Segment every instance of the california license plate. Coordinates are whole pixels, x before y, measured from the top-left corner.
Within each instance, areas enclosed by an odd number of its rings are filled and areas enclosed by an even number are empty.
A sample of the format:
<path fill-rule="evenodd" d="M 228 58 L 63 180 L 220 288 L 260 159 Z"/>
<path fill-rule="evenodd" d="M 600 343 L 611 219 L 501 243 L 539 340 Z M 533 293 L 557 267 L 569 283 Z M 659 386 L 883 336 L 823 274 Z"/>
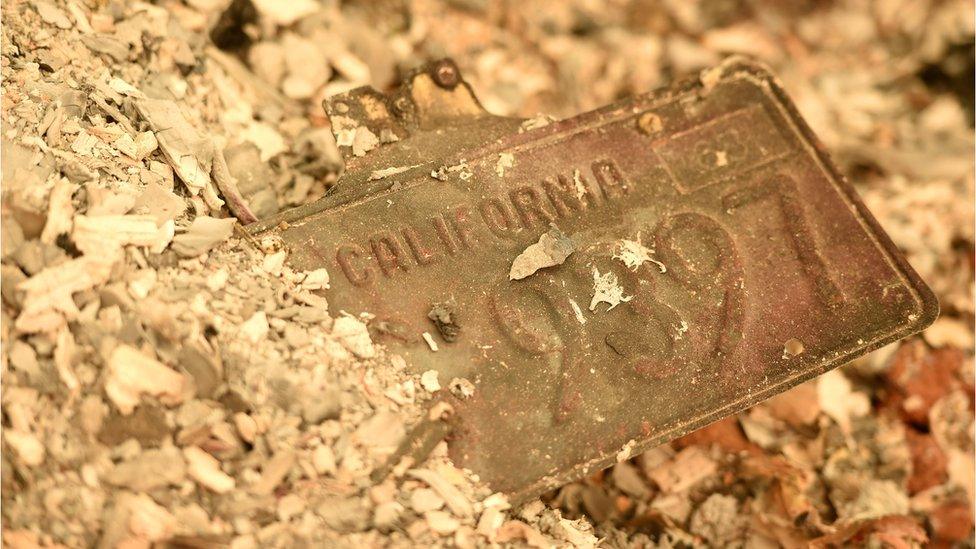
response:
<path fill-rule="evenodd" d="M 468 396 L 441 392 L 453 408 L 448 439 L 452 459 L 516 500 L 545 491 L 739 411 L 883 345 L 921 330 L 937 317 L 938 303 L 839 173 L 773 77 L 757 66 L 740 61 L 727 63 L 673 88 L 637 97 L 571 119 L 546 124 L 493 117 L 482 111 L 450 61 L 420 69 L 397 94 L 386 96 L 360 89 L 332 100 L 327 107 L 348 168 L 333 192 L 317 203 L 266 222 L 256 230 L 277 232 L 291 250 L 290 261 L 301 269 L 327 268 L 332 275 L 330 309 L 370 314 L 373 339 L 403 356 L 415 373 L 436 369 L 442 385 L 455 378 L 470 380 L 475 390 Z M 513 260 L 544 233 L 557 229 L 572 241 L 572 252 L 561 262 L 518 280 L 509 279 Z M 440 332 L 430 313 L 437 303 L 450 310 L 452 332 Z"/>

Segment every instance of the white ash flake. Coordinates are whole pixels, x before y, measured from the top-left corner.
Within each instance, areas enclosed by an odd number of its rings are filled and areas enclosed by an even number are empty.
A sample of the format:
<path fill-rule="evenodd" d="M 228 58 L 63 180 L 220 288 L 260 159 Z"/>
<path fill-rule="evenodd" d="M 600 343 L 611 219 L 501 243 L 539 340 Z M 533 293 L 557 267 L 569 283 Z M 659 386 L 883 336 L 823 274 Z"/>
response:
<path fill-rule="evenodd" d="M 121 152 L 134 160 L 139 161 L 144 159 L 157 149 L 158 143 L 154 133 L 150 131 L 140 133 L 134 138 L 126 132 L 113 142 L 113 146 Z"/>
<path fill-rule="evenodd" d="M 372 171 L 369 177 L 369 181 L 381 180 L 391 176 L 399 174 L 420 166 L 420 163 L 415 165 L 393 167 Z"/>
<path fill-rule="evenodd" d="M 570 543 L 574 548 L 581 549 L 595 549 L 600 541 L 593 532 L 593 526 L 586 520 L 582 518 L 574 521 L 564 518 L 560 518 L 555 528 L 554 535 Z"/>
<path fill-rule="evenodd" d="M 428 346 L 432 352 L 436 352 L 440 349 L 437 343 L 429 332 L 423 332 L 422 337 L 425 342 Z"/>
<path fill-rule="evenodd" d="M 546 114 L 537 114 L 537 115 L 522 122 L 519 129 L 519 133 L 520 133 L 546 127 L 556 120 L 551 116 Z"/>
<path fill-rule="evenodd" d="M 43 243 L 54 244 L 59 236 L 70 233 L 72 227 L 74 211 L 71 198 L 79 187 L 66 179 L 61 179 L 56 183 L 49 196 L 49 206 L 47 214 L 47 219 L 40 237 Z"/>
<path fill-rule="evenodd" d="M 290 0 L 289 2 L 283 3 L 273 0 L 254 0 L 253 4 L 256 10 L 260 13 L 264 20 L 276 25 L 283 26 L 288 26 L 304 18 L 314 14 L 321 9 L 320 4 L 314 0 Z"/>
<path fill-rule="evenodd" d="M 254 144 L 259 150 L 260 158 L 262 162 L 267 162 L 276 156 L 287 150 L 287 145 L 282 135 L 273 128 L 267 124 L 256 122 L 250 122 L 245 129 L 240 135 L 241 138 Z"/>
<path fill-rule="evenodd" d="M 179 523 L 175 516 L 163 507 L 157 504 L 147 494 L 137 494 L 130 499 L 128 508 L 130 513 L 129 526 L 130 530 L 136 537 L 148 542 L 160 542 L 171 538 L 179 528 Z"/>
<path fill-rule="evenodd" d="M 469 380 L 465 378 L 453 378 L 449 383 L 449 387 L 452 394 L 460 399 L 467 399 L 474 395 L 476 389 L 474 384 Z"/>
<path fill-rule="evenodd" d="M 422 387 L 426 390 L 432 393 L 440 390 L 441 386 L 438 379 L 439 375 L 438 371 L 431 369 L 422 373 L 420 382 Z"/>
<path fill-rule="evenodd" d="M 218 198 L 210 174 L 213 161 L 213 145 L 186 119 L 178 104 L 171 100 L 142 98 L 134 102 L 137 110 L 155 132 L 159 147 L 170 164 L 193 195 L 201 195 L 210 209 L 219 209 L 224 203 Z"/>
<path fill-rule="evenodd" d="M 461 523 L 449 513 L 444 511 L 428 511 L 424 514 L 428 527 L 434 532 L 443 536 L 453 533 L 457 530 Z"/>
<path fill-rule="evenodd" d="M 593 289 L 593 295 L 589 307 L 589 311 L 595 311 L 598 304 L 604 303 L 608 305 L 607 311 L 611 310 L 621 303 L 627 302 L 633 299 L 633 295 L 627 296 L 623 287 L 619 284 L 617 276 L 611 271 L 601 274 L 597 268 L 593 266 L 592 273 L 594 286 Z"/>
<path fill-rule="evenodd" d="M 676 332 L 672 339 L 677 340 L 675 341 L 683 339 L 684 334 L 688 332 L 689 328 L 687 321 L 681 320 L 676 328 Z"/>
<path fill-rule="evenodd" d="M 868 413 L 871 408 L 870 399 L 865 393 L 854 390 L 851 381 L 839 370 L 831 370 L 817 379 L 817 392 L 820 408 L 837 423 L 845 434 L 850 435 L 852 418 L 861 417 Z"/>
<path fill-rule="evenodd" d="M 573 299 L 569 299 L 570 306 L 573 309 L 576 320 L 582 325 L 585 325 L 587 321 L 581 308 L 577 302 Z"/>
<path fill-rule="evenodd" d="M 308 290 L 330 289 L 330 276 L 328 272 L 325 268 L 319 268 L 307 273 L 301 283 L 302 287 Z"/>
<path fill-rule="evenodd" d="M 220 463 L 214 456 L 197 447 L 191 446 L 183 449 L 183 455 L 187 463 L 187 474 L 203 487 L 219 494 L 226 493 L 235 488 L 236 480 L 221 470 Z"/>
<path fill-rule="evenodd" d="M 446 466 L 439 471 L 421 468 L 411 469 L 407 472 L 408 476 L 421 480 L 433 489 L 439 496 L 443 498 L 447 506 L 454 515 L 461 518 L 471 517 L 474 513 L 474 506 L 453 483 L 445 477 L 444 472 L 458 473 L 454 467 Z"/>
<path fill-rule="evenodd" d="M 288 254 L 286 250 L 281 250 L 279 251 L 265 256 L 261 266 L 262 270 L 271 275 L 276 276 L 280 276 L 284 267 L 284 264 Z"/>
<path fill-rule="evenodd" d="M 509 280 L 521 280 L 544 268 L 560 265 L 571 255 L 575 248 L 573 241 L 554 226 L 547 232 L 542 234 L 536 243 L 530 245 L 514 259 L 509 274 Z"/>
<path fill-rule="evenodd" d="M 64 325 L 65 321 L 74 319 L 81 313 L 72 297 L 75 293 L 85 291 L 104 283 L 109 279 L 115 258 L 83 256 L 53 267 L 47 268 L 19 284 L 18 289 L 24 292 L 23 308 L 15 323 L 17 328 L 29 333 L 33 332 L 52 331 Z"/>
<path fill-rule="evenodd" d="M 616 243 L 613 256 L 612 257 L 619 260 L 630 269 L 635 271 L 646 262 L 650 262 L 656 265 L 661 273 L 667 272 L 666 265 L 650 256 L 656 251 L 643 245 L 638 235 L 638 240 L 622 239 Z"/>
<path fill-rule="evenodd" d="M 105 393 L 123 415 L 131 414 L 137 405 L 140 404 L 142 395 L 149 395 L 159 397 L 160 401 L 169 404 L 176 404 L 182 401 L 185 382 L 183 375 L 154 359 L 127 345 L 118 345 L 108 359 L 107 378 L 105 385 Z"/>
<path fill-rule="evenodd" d="M 500 153 L 495 166 L 495 170 L 498 177 L 504 177 L 506 169 L 514 168 L 515 162 L 514 155 L 511 153 Z"/>
<path fill-rule="evenodd" d="M 581 172 L 579 169 L 575 169 L 573 175 L 573 179 L 574 187 L 577 198 L 581 199 L 585 196 L 587 192 L 587 188 L 585 182 L 583 181 Z"/>
<path fill-rule="evenodd" d="M 25 465 L 32 466 L 37 466 L 43 464 L 46 452 L 43 443 L 33 434 L 29 432 L 25 432 L 10 428 L 4 429 L 4 439 L 13 449 L 17 456 Z"/>
<path fill-rule="evenodd" d="M 380 140 L 373 132 L 364 126 L 360 126 L 352 130 L 352 136 L 350 144 L 353 154 L 358 157 L 362 157 L 367 153 L 380 145 Z"/>
<path fill-rule="evenodd" d="M 376 355 L 376 351 L 370 338 L 367 327 L 364 323 L 353 317 L 349 316 L 342 316 L 335 319 L 332 329 L 332 336 L 338 340 L 341 344 L 345 348 L 354 355 L 360 358 L 371 358 Z"/>
<path fill-rule="evenodd" d="M 174 238 L 175 228 L 173 221 L 167 221 L 158 227 L 155 217 L 148 215 L 114 215 L 92 216 L 80 215 L 75 218 L 72 236 L 77 248 L 86 254 L 120 255 L 124 245 L 144 246 L 154 253 L 161 253 Z"/>
<path fill-rule="evenodd" d="M 192 257 L 200 255 L 209 251 L 230 237 L 233 233 L 233 227 L 236 222 L 235 218 L 215 218 L 208 216 L 197 216 L 185 231 L 173 237 L 171 248 L 180 255 L 187 257 Z"/>
<path fill-rule="evenodd" d="M 634 448 L 636 447 L 637 441 L 632 439 L 625 443 L 617 453 L 615 457 L 617 462 L 620 463 L 626 461 L 632 457 Z"/>
<path fill-rule="evenodd" d="M 430 176 L 435 179 L 442 181 L 447 181 L 449 174 L 457 174 L 459 179 L 466 181 L 472 177 L 473 173 L 470 169 L 466 161 L 462 161 L 457 164 L 448 166 L 441 166 L 440 168 L 431 171 Z"/>
<path fill-rule="evenodd" d="M 258 343 L 266 338 L 270 329 L 267 316 L 264 311 L 258 311 L 241 324 L 239 330 L 242 337 L 252 343 Z"/>

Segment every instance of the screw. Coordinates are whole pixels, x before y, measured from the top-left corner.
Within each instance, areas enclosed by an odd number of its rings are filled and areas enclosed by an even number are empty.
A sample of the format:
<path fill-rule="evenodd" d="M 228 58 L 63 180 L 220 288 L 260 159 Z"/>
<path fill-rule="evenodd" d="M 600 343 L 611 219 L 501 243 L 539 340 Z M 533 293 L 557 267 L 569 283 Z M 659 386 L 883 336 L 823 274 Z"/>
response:
<path fill-rule="evenodd" d="M 460 79 L 458 71 L 455 65 L 451 61 L 445 60 L 439 63 L 433 70 L 433 76 L 436 83 L 441 87 L 449 89 L 452 89 L 459 83 Z"/>

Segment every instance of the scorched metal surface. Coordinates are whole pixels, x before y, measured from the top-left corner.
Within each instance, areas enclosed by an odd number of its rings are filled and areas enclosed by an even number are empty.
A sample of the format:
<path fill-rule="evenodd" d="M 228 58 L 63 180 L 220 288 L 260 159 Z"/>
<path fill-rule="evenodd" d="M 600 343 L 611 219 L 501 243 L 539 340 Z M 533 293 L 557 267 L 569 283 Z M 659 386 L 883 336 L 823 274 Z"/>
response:
<path fill-rule="evenodd" d="M 474 382 L 474 395 L 462 399 L 441 390 L 454 412 L 446 420 L 451 458 L 517 500 L 542 492 L 740 410 L 928 325 L 937 316 L 938 303 L 838 172 L 772 76 L 752 63 L 735 59 L 679 85 L 542 127 L 485 113 L 451 61 L 442 61 L 419 70 L 391 97 L 363 88 L 333 99 L 327 106 L 348 169 L 331 193 L 317 203 L 270 220 L 255 230 L 278 232 L 291 251 L 290 260 L 298 269 L 328 268 L 333 286 L 327 294 L 333 312 L 370 313 L 373 339 L 403 355 L 414 372 L 437 369 L 442 386 L 457 376 Z M 512 282 L 507 276 L 514 258 L 554 225 L 574 241 L 575 250 L 564 263 Z M 445 304 L 454 324 L 441 334 L 429 315 L 434 304 Z M 411 443 L 427 447 L 446 431 L 420 425 Z M 434 338 L 436 353 L 422 337 L 426 331 Z"/>

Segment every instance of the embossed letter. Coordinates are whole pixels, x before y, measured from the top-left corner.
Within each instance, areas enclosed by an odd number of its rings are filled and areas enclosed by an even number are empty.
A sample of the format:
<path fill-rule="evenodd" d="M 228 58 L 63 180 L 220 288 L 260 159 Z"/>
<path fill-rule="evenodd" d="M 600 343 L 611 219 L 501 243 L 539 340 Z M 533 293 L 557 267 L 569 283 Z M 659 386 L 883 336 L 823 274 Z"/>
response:
<path fill-rule="evenodd" d="M 532 228 L 536 219 L 544 226 L 555 219 L 555 216 L 545 209 L 542 194 L 537 188 L 526 185 L 515 189 L 510 192 L 510 197 L 516 209 L 519 213 L 524 228 Z"/>
<path fill-rule="evenodd" d="M 615 198 L 623 195 L 629 192 L 629 186 L 623 177 L 619 169 L 612 160 L 607 159 L 596 161 L 592 163 L 591 168 L 594 176 L 607 199 Z"/>
<path fill-rule="evenodd" d="M 367 265 L 357 270 L 354 261 L 362 257 L 365 254 L 361 247 L 351 244 L 345 244 L 339 246 L 336 252 L 336 261 L 342 271 L 351 284 L 358 287 L 362 287 L 371 283 L 373 279 L 373 270 Z"/>
<path fill-rule="evenodd" d="M 370 237 L 370 242 L 373 253 L 377 260 L 383 273 L 388 277 L 392 276 L 398 268 L 405 271 L 409 270 L 409 266 L 406 262 L 406 253 L 397 238 L 390 231 L 382 231 L 376 233 Z"/>

